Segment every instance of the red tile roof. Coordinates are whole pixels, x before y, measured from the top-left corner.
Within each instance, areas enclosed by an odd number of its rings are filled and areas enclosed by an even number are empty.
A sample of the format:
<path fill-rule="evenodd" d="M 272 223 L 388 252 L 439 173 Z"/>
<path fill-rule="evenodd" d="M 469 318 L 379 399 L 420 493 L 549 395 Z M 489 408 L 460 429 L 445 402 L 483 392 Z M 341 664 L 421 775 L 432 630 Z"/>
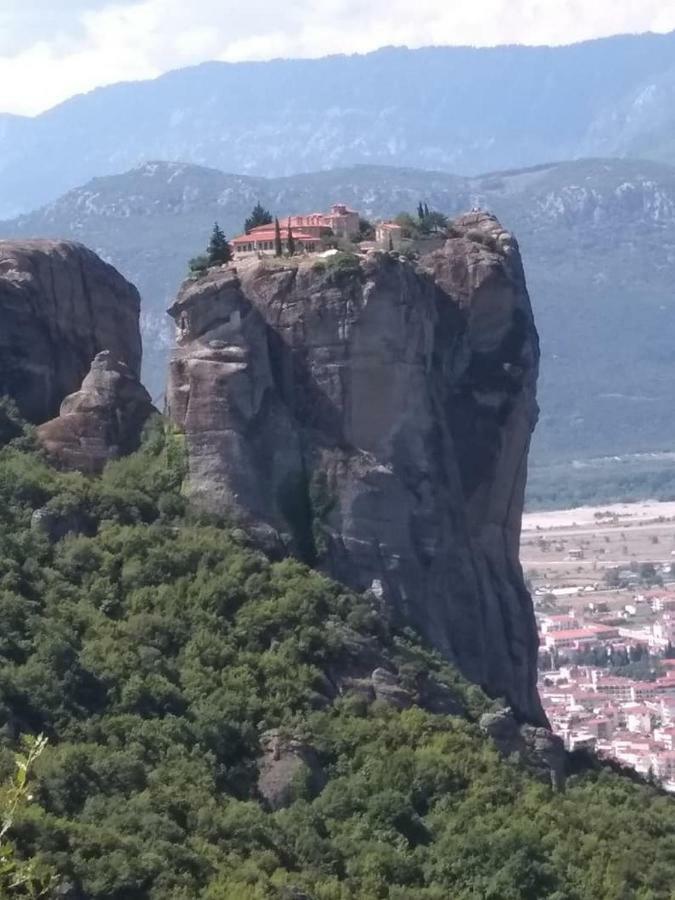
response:
<path fill-rule="evenodd" d="M 255 233 L 241 235 L 233 239 L 231 243 L 235 244 L 248 243 L 253 243 L 261 241 L 275 241 L 275 230 L 268 230 L 266 231 L 255 231 Z M 315 242 L 319 239 L 315 236 L 302 232 L 297 232 L 291 228 L 293 240 L 304 241 L 310 241 Z M 281 229 L 281 237 L 282 241 L 287 240 L 287 231 Z"/>
<path fill-rule="evenodd" d="M 330 228 L 322 222 L 307 222 L 306 219 L 314 217 L 313 216 L 293 216 L 280 220 L 280 229 L 283 234 L 287 229 L 290 218 L 291 229 L 306 227 L 321 227 Z M 256 235 L 262 232 L 266 233 L 270 231 L 274 231 L 274 226 L 271 222 L 267 224 L 256 226 L 250 229 L 249 236 Z M 322 213 L 318 218 L 323 219 Z"/>
<path fill-rule="evenodd" d="M 589 626 L 584 628 L 570 629 L 548 632 L 542 636 L 545 641 L 577 640 L 586 639 L 591 639 L 601 633 L 608 633 L 610 632 L 618 634 L 618 628 L 595 626 Z"/>

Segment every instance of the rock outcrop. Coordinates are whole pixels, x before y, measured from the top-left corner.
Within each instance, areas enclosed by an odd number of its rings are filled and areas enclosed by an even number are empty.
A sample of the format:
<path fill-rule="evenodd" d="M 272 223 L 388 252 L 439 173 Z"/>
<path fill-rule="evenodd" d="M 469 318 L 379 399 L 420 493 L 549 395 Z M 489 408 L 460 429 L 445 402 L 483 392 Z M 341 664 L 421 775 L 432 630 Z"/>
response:
<path fill-rule="evenodd" d="M 139 326 L 140 299 L 137 290 L 111 266 L 81 244 L 44 240 L 0 241 L 0 315 L 2 322 L 0 333 L 0 396 L 9 394 L 15 401 L 23 417 L 36 424 L 56 416 L 63 398 L 78 390 L 95 354 L 108 349 L 115 360 L 124 361 L 136 378 L 140 375 L 141 345 Z"/>
<path fill-rule="evenodd" d="M 301 797 L 308 799 L 320 793 L 327 781 L 327 777 L 321 766 L 315 749 L 304 741 L 292 736 L 284 734 L 280 729 L 272 729 L 263 733 L 260 740 L 262 753 L 258 761 L 259 776 L 257 784 L 259 793 L 270 809 L 277 810 L 288 806 L 297 799 Z"/>
<path fill-rule="evenodd" d="M 170 311 L 177 325 L 177 345 L 172 357 L 167 398 L 169 415 L 186 434 L 190 492 L 195 502 L 216 513 L 226 512 L 254 531 L 270 550 L 294 552 L 357 590 L 370 591 L 395 620 L 413 625 L 467 676 L 495 696 L 505 696 L 519 716 L 537 724 L 545 720 L 536 691 L 537 638 L 532 608 L 517 557 L 529 439 L 537 417 L 536 390 L 538 343 L 516 240 L 489 214 L 472 214 L 459 220 L 444 247 L 416 263 L 386 253 L 322 260 L 254 261 L 209 272 L 202 280 L 186 282 Z"/>
<path fill-rule="evenodd" d="M 401 708 L 417 705 L 431 713 L 464 716 L 467 711 L 460 695 L 431 672 L 422 670 L 409 673 L 406 680 L 390 657 L 383 652 L 375 637 L 366 637 L 344 626 L 339 627 L 339 638 L 342 649 L 340 656 L 329 663 L 323 674 L 323 684 L 318 686 L 325 705 L 329 705 L 338 695 L 355 694 L 365 699 L 368 704 L 376 700 Z M 332 622 L 330 628 L 336 628 Z"/>
<path fill-rule="evenodd" d="M 484 714 L 480 720 L 480 726 L 484 732 L 490 736 L 501 755 L 507 758 L 515 755 L 533 774 L 550 783 L 555 790 L 561 790 L 565 787 L 566 769 L 566 755 L 562 738 L 552 733 L 549 729 L 525 724 L 519 725 L 510 709 L 503 709 L 495 713 Z"/>
<path fill-rule="evenodd" d="M 111 352 L 106 350 L 96 355 L 79 391 L 68 396 L 62 401 L 59 416 L 37 427 L 38 440 L 59 467 L 93 474 L 101 472 L 108 461 L 138 450 L 144 424 L 155 410 L 148 393 L 125 363 L 115 360 Z"/>
<path fill-rule="evenodd" d="M 34 510 L 31 517 L 31 529 L 41 533 L 52 543 L 59 541 L 68 535 L 84 535 L 91 536 L 96 533 L 96 519 L 80 504 L 75 504 L 70 508 L 53 508 L 49 503 L 45 506 Z"/>

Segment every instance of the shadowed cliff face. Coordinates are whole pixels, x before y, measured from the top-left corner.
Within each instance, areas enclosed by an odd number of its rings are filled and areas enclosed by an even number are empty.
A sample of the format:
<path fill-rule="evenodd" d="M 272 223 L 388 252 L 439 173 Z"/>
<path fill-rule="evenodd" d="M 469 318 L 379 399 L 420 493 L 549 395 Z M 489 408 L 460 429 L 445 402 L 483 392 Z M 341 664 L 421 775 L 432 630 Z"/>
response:
<path fill-rule="evenodd" d="M 186 433 L 189 458 L 189 489 L 195 501 L 211 511 L 232 514 L 254 529 L 270 548 L 295 552 L 356 589 L 372 591 L 399 622 L 412 624 L 473 680 L 496 696 L 506 696 L 519 715 L 532 721 L 544 721 L 535 686 L 537 641 L 530 598 L 525 589 L 517 555 L 528 444 L 537 413 L 535 392 L 539 348 L 516 242 L 492 216 L 473 214 L 462 218 L 444 248 L 414 264 L 388 254 L 374 254 L 344 267 L 309 259 L 293 265 L 251 261 L 233 269 L 214 270 L 198 282 L 187 282 L 170 311 L 177 324 L 177 345 L 170 365 L 168 413 Z"/>
<path fill-rule="evenodd" d="M 3 321 L 0 336 L 0 394 L 13 397 L 24 417 L 35 423 L 43 422 L 58 414 L 60 404 L 64 397 L 79 389 L 95 354 L 108 349 L 115 360 L 123 361 L 137 378 L 140 372 L 141 344 L 138 319 L 140 302 L 137 290 L 114 269 L 82 245 L 66 242 L 36 240 L 32 241 L 0 241 L 0 315 Z"/>

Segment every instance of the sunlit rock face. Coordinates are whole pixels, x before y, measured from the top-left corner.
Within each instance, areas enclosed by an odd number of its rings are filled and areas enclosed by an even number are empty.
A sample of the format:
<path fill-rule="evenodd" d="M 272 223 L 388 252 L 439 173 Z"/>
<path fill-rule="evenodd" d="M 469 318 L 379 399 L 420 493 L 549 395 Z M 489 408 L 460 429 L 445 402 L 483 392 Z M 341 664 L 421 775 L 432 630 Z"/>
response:
<path fill-rule="evenodd" d="M 126 364 L 114 359 L 110 351 L 102 351 L 95 357 L 79 391 L 69 395 L 62 402 L 59 415 L 38 427 L 36 433 L 39 441 L 55 463 L 62 468 L 96 474 L 101 472 L 107 462 L 121 457 L 139 448 L 144 424 L 155 411 L 149 394 Z"/>
<path fill-rule="evenodd" d="M 531 603 L 517 558 L 529 439 L 538 414 L 535 393 L 539 351 L 517 243 L 492 216 L 475 212 L 458 220 L 444 247 L 414 263 L 390 253 L 372 253 L 354 260 L 249 261 L 186 283 L 169 311 L 177 325 L 176 347 L 171 360 L 167 395 L 168 413 L 186 436 L 189 464 L 188 490 L 196 504 L 244 523 L 273 551 L 293 552 L 357 590 L 371 591 L 397 623 L 413 625 L 465 674 L 495 696 L 505 696 L 519 716 L 535 723 L 545 720 L 536 693 L 537 638 Z"/>

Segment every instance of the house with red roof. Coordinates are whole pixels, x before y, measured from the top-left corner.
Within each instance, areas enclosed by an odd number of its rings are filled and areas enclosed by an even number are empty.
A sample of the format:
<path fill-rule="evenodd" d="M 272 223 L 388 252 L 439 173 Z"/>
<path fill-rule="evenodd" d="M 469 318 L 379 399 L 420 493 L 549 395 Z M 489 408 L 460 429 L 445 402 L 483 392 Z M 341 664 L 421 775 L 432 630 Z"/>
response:
<path fill-rule="evenodd" d="M 566 614 L 545 615 L 539 616 L 540 625 L 542 634 L 546 634 L 558 631 L 568 631 L 579 627 L 578 621 L 573 613 L 564 613 Z"/>
<path fill-rule="evenodd" d="M 275 229 L 274 224 L 254 227 L 248 234 L 240 235 L 232 240 L 231 244 L 235 252 L 240 255 L 256 253 L 270 255 L 275 253 Z M 306 230 L 291 226 L 290 229 L 296 252 L 315 252 L 323 248 L 320 237 Z M 280 226 L 280 234 L 283 253 L 288 252 L 288 240 L 289 226 Z"/>
<path fill-rule="evenodd" d="M 339 203 L 331 206 L 329 212 L 287 216 L 280 221 L 280 234 L 282 245 L 282 252 L 288 252 L 288 234 L 291 233 L 296 252 L 305 253 L 317 252 L 324 249 L 323 239 L 338 238 L 351 239 L 359 234 L 360 214 L 343 204 Z M 237 255 L 254 254 L 272 255 L 275 251 L 275 227 L 273 223 L 252 228 L 248 233 L 236 237 L 230 242 Z"/>
<path fill-rule="evenodd" d="M 548 650 L 575 649 L 619 637 L 619 629 L 614 626 L 592 625 L 582 627 L 552 631 L 541 635 L 541 642 Z"/>

